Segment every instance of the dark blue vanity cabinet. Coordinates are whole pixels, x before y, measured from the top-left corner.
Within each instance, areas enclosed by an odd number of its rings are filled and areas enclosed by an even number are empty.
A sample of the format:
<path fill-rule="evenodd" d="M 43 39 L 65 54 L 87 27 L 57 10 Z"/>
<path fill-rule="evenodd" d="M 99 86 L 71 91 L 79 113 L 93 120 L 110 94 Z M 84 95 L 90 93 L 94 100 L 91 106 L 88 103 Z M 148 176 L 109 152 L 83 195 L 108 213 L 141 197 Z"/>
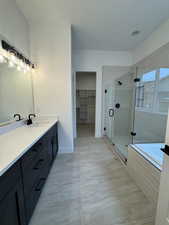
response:
<path fill-rule="evenodd" d="M 21 159 L 6 172 L 0 179 L 0 225 L 27 225 L 29 222 L 42 190 L 53 162 L 57 154 L 58 150 L 58 145 L 57 124 L 55 124 L 48 132 L 23 155 Z"/>
<path fill-rule="evenodd" d="M 48 149 L 44 140 L 44 138 L 41 138 L 24 156 L 21 163 L 22 172 L 23 180 L 23 185 L 25 201 L 26 217 L 27 223 L 28 223 L 36 204 L 46 179 L 50 168 L 50 157 L 48 153 Z"/>
<path fill-rule="evenodd" d="M 21 170 L 20 165 L 20 161 L 19 161 L 13 165 L 7 172 L 0 177 L 0 224 L 3 225 L 9 225 L 13 224 L 14 225 L 26 225 L 25 209 L 24 200 L 23 190 L 22 181 Z"/>
<path fill-rule="evenodd" d="M 50 148 L 50 154 L 52 154 L 52 160 L 53 160 L 55 159 L 58 152 L 58 137 L 57 139 L 58 135 L 57 130 L 57 126 L 53 126 L 49 132 L 49 134 L 47 134 L 51 137 L 49 138 L 48 139 L 50 143 L 48 144 L 50 145 L 49 150 Z"/>

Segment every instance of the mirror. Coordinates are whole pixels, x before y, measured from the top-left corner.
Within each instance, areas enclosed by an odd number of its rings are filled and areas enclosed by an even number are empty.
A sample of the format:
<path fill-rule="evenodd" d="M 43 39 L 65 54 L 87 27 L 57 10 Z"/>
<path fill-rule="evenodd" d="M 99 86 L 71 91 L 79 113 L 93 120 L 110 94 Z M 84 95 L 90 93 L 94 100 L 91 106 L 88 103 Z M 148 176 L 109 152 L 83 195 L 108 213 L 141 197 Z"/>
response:
<path fill-rule="evenodd" d="M 32 79 L 32 75 L 31 72 L 24 73 L 23 71 L 17 71 L 19 70 L 15 67 L 9 67 L 8 63 L 0 63 L 0 124 L 10 121 L 14 120 L 14 114 L 18 113 L 21 114 L 22 118 L 28 117 L 27 116 L 27 115 L 34 112 L 33 95 Z"/>

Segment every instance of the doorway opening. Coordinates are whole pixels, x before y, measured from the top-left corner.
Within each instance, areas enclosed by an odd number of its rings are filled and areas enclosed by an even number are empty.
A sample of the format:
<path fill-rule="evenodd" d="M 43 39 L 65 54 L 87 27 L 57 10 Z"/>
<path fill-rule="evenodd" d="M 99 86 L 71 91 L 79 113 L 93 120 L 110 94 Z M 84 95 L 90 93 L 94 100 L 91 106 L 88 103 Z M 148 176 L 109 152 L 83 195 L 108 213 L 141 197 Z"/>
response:
<path fill-rule="evenodd" d="M 77 133 L 77 137 L 90 137 L 95 136 L 95 122 L 96 102 L 96 72 L 76 72 L 76 121 Z"/>

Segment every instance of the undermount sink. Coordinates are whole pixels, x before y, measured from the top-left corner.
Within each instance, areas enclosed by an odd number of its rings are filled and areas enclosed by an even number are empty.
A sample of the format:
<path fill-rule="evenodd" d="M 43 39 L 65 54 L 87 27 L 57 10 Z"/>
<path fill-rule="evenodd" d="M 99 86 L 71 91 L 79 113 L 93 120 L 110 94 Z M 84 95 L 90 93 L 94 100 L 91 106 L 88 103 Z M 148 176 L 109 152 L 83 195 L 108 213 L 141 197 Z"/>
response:
<path fill-rule="evenodd" d="M 43 121 L 33 121 L 32 125 L 30 126 L 33 127 L 41 127 L 46 125 L 50 123 L 51 122 L 47 121 L 41 120 Z"/>

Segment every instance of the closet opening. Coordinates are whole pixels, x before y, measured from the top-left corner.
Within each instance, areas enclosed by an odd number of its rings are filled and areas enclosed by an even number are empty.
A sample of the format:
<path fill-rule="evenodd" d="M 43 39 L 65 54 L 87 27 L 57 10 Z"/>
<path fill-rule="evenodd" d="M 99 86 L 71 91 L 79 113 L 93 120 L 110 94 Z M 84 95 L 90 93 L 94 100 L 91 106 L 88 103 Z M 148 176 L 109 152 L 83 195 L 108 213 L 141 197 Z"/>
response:
<path fill-rule="evenodd" d="M 77 133 L 77 137 L 94 137 L 95 135 L 95 122 L 96 102 L 96 72 L 76 72 L 76 121 Z"/>

